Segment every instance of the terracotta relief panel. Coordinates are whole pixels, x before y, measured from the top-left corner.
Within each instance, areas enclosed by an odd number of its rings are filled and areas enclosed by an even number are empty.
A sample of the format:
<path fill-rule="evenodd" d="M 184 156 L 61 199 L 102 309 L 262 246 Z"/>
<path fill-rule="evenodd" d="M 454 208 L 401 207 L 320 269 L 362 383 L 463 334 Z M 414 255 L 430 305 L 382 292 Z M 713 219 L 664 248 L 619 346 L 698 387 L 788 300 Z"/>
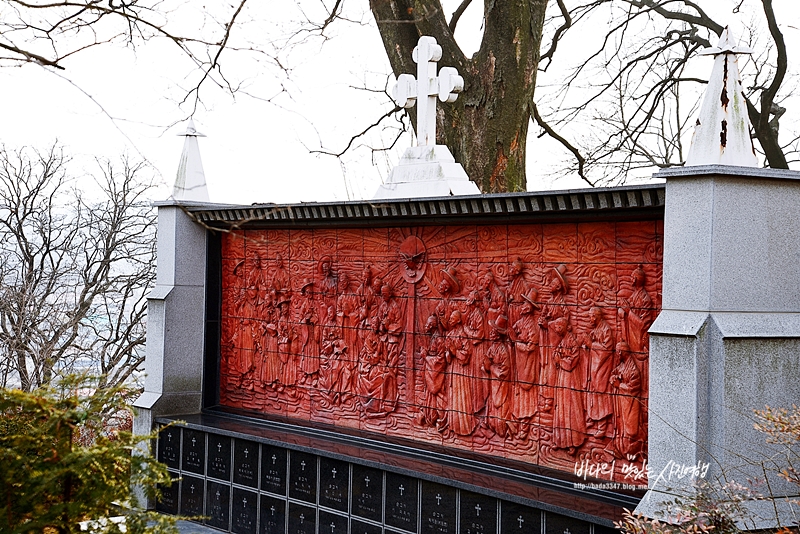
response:
<path fill-rule="evenodd" d="M 223 405 L 306 421 L 324 423 L 508 458 L 569 471 L 585 463 L 615 465 L 604 477 L 637 484 L 626 473 L 646 462 L 649 329 L 660 307 L 662 224 L 647 222 L 249 231 L 225 234 L 222 247 L 222 315 L 220 399 Z"/>

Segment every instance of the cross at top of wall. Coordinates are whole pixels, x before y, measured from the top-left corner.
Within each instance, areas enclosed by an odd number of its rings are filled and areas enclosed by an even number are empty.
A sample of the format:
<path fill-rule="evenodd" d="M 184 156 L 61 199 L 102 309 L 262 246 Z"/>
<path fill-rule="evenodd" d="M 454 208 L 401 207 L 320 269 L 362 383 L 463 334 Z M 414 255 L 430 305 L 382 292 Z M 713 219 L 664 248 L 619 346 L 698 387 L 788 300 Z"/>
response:
<path fill-rule="evenodd" d="M 727 26 L 723 31 L 718 45 L 703 51 L 701 55 L 715 55 L 715 62 L 696 124 L 691 146 L 686 161 L 686 166 L 710 165 L 715 164 L 754 167 L 759 166 L 750 133 L 751 129 L 745 98 L 741 84 L 737 59 L 737 54 L 751 54 L 748 48 L 738 46 Z"/>
<path fill-rule="evenodd" d="M 393 98 L 399 107 L 410 108 L 416 104 L 418 108 L 417 119 L 417 135 L 418 145 L 423 146 L 435 145 L 436 131 L 436 96 L 443 102 L 454 102 L 464 86 L 464 81 L 455 68 L 449 67 L 442 67 L 437 78 L 436 72 L 437 62 L 442 58 L 442 48 L 432 36 L 422 36 L 413 51 L 412 58 L 417 64 L 417 77 L 407 74 L 400 75 L 393 89 Z"/>
<path fill-rule="evenodd" d="M 417 64 L 417 78 L 410 74 L 400 74 L 393 90 L 393 97 L 398 106 L 405 108 L 417 107 L 417 146 L 408 148 L 398 164 L 392 171 L 386 183 L 380 186 L 373 199 L 431 197 L 457 195 L 480 195 L 480 190 L 469 178 L 461 165 L 457 163 L 446 146 L 436 144 L 436 97 L 443 102 L 454 102 L 464 86 L 464 81 L 455 68 L 443 67 L 437 75 L 437 62 L 442 58 L 442 49 L 433 37 L 422 36 L 413 52 L 413 59 Z"/>

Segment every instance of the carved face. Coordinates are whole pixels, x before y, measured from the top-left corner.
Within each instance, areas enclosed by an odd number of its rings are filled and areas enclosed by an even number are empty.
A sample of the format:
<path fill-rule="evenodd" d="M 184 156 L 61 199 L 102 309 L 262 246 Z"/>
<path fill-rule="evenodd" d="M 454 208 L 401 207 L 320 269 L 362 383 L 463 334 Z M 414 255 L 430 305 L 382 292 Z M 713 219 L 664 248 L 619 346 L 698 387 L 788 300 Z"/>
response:
<path fill-rule="evenodd" d="M 425 326 L 425 332 L 427 333 L 431 333 L 436 330 L 436 329 L 438 325 L 438 321 L 435 315 L 431 315 L 427 320 Z"/>
<path fill-rule="evenodd" d="M 597 307 L 593 307 L 590 312 L 591 314 L 591 322 L 593 326 L 596 326 L 600 324 L 602 320 L 602 312 L 599 307 L 598 309 Z"/>
<path fill-rule="evenodd" d="M 461 323 L 462 319 L 462 317 L 460 311 L 456 310 L 454 310 L 450 316 L 449 323 L 452 326 L 454 326 Z"/>
<path fill-rule="evenodd" d="M 530 314 L 533 312 L 533 308 L 531 304 L 526 300 L 523 299 L 523 302 L 520 310 L 522 314 Z"/>
<path fill-rule="evenodd" d="M 563 292 L 563 284 L 558 276 L 554 275 L 551 280 L 549 287 L 551 293 L 556 294 Z"/>
<path fill-rule="evenodd" d="M 642 287 L 644 284 L 644 275 L 639 269 L 635 269 L 632 274 L 632 283 L 634 287 Z"/>
<path fill-rule="evenodd" d="M 480 283 L 480 289 L 483 290 L 487 290 L 490 286 L 492 281 L 492 277 L 491 273 L 487 273 L 484 277 L 481 278 Z"/>
<path fill-rule="evenodd" d="M 452 292 L 452 287 L 450 282 L 448 278 L 444 276 L 437 287 L 437 288 L 440 293 L 444 295 Z"/>
<path fill-rule="evenodd" d="M 381 295 L 384 301 L 389 301 L 392 295 L 392 293 L 391 288 L 387 285 L 383 285 L 381 288 Z"/>
<path fill-rule="evenodd" d="M 514 277 L 518 276 L 522 271 L 522 262 L 518 260 L 516 260 L 510 265 L 509 269 L 509 273 Z"/>

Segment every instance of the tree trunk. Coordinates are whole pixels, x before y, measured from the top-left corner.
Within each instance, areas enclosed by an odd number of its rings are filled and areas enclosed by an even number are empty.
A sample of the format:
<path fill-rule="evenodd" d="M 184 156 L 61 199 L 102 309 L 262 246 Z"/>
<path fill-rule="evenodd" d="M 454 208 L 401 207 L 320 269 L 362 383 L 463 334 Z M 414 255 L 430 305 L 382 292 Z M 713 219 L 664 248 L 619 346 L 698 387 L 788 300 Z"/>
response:
<path fill-rule="evenodd" d="M 520 3 L 507 0 L 484 0 L 484 33 L 480 50 L 470 59 L 466 58 L 454 40 L 441 7 L 439 0 L 371 0 L 370 4 L 395 75 L 417 72 L 412 57 L 412 51 L 421 35 L 433 36 L 442 47 L 444 53 L 438 67 L 451 66 L 457 69 L 465 81 L 465 89 L 454 104 L 438 104 L 437 121 L 437 143 L 448 145 L 457 162 L 463 165 L 470 178 L 484 193 L 526 190 L 525 160 L 527 134 L 539 59 L 546 0 L 528 0 Z"/>

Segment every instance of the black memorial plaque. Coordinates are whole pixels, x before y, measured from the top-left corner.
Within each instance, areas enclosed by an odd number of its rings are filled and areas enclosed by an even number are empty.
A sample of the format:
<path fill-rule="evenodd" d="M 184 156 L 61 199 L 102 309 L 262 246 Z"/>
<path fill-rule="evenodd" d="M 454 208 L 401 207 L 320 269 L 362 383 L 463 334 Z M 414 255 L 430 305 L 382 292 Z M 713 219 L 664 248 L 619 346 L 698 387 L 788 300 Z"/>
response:
<path fill-rule="evenodd" d="M 319 505 L 343 512 L 348 512 L 349 496 L 349 466 L 348 462 L 322 457 L 320 459 L 320 486 Z M 321 520 L 320 525 L 321 530 L 324 526 Z"/>
<path fill-rule="evenodd" d="M 352 498 L 351 513 L 356 516 L 380 522 L 382 518 L 383 486 L 383 473 L 379 470 L 353 464 L 352 468 L 353 472 L 352 477 Z"/>
<path fill-rule="evenodd" d="M 159 483 L 157 487 L 161 495 L 156 504 L 156 511 L 164 513 L 174 515 L 178 514 L 179 487 L 180 485 L 177 479 L 178 475 L 175 473 L 170 472 L 169 474 L 173 481 L 171 485 L 167 486 Z"/>
<path fill-rule="evenodd" d="M 288 526 L 288 534 L 316 534 L 316 512 L 314 508 L 294 503 L 289 503 Z"/>
<path fill-rule="evenodd" d="M 471 492 L 460 491 L 460 534 L 497 534 L 497 500 L 493 498 Z"/>
<path fill-rule="evenodd" d="M 181 484 L 181 491 L 180 496 L 181 504 L 180 511 L 181 515 L 191 517 L 203 516 L 204 481 L 200 478 L 187 475 L 184 475 Z"/>
<path fill-rule="evenodd" d="M 348 520 L 347 516 L 341 515 L 325 511 L 320 509 L 319 516 L 319 534 L 348 534 Z"/>
<path fill-rule="evenodd" d="M 418 504 L 418 484 L 416 479 L 407 476 L 386 472 L 385 524 L 411 532 L 417 532 Z"/>
<path fill-rule="evenodd" d="M 213 434 L 208 434 L 207 476 L 222 480 L 230 481 L 231 477 L 231 438 Z"/>
<path fill-rule="evenodd" d="M 287 468 L 287 450 L 279 447 L 275 447 L 266 445 L 262 445 L 261 464 L 261 490 L 285 496 L 287 480 L 286 474 Z"/>
<path fill-rule="evenodd" d="M 361 521 L 352 518 L 351 523 L 351 527 L 350 534 L 383 534 L 382 527 Z"/>
<path fill-rule="evenodd" d="M 228 530 L 230 516 L 229 512 L 230 494 L 230 487 L 226 485 L 209 481 L 207 487 L 206 501 L 205 522 L 210 525 L 223 530 Z"/>
<path fill-rule="evenodd" d="M 516 534 L 541 533 L 541 510 L 511 502 L 503 501 L 501 504 L 501 534 Z"/>
<path fill-rule="evenodd" d="M 256 493 L 242 489 L 233 488 L 233 497 L 231 521 L 231 532 L 238 534 L 255 534 L 257 524 L 258 498 Z"/>
<path fill-rule="evenodd" d="M 454 488 L 431 482 L 422 481 L 421 534 L 456 534 L 456 492 Z"/>
<path fill-rule="evenodd" d="M 167 465 L 168 468 L 179 469 L 180 465 L 180 445 L 181 429 L 171 426 L 161 430 L 159 433 L 158 446 L 158 461 Z"/>
<path fill-rule="evenodd" d="M 259 534 L 285 534 L 286 530 L 286 501 L 282 499 L 261 495 Z"/>
<path fill-rule="evenodd" d="M 289 483 L 289 497 L 311 503 L 316 503 L 317 461 L 316 455 L 295 451 L 291 451 L 290 456 Z"/>
<path fill-rule="evenodd" d="M 234 443 L 234 458 L 233 479 L 234 483 L 254 488 L 257 488 L 258 482 L 258 444 L 251 441 L 236 439 Z"/>
<path fill-rule="evenodd" d="M 551 512 L 544 513 L 545 529 L 545 534 L 589 534 L 590 530 L 590 523 Z"/>
<path fill-rule="evenodd" d="M 205 460 L 205 433 L 199 431 L 188 429 L 183 429 L 183 442 L 181 460 L 182 470 L 201 475 L 204 474 Z"/>

